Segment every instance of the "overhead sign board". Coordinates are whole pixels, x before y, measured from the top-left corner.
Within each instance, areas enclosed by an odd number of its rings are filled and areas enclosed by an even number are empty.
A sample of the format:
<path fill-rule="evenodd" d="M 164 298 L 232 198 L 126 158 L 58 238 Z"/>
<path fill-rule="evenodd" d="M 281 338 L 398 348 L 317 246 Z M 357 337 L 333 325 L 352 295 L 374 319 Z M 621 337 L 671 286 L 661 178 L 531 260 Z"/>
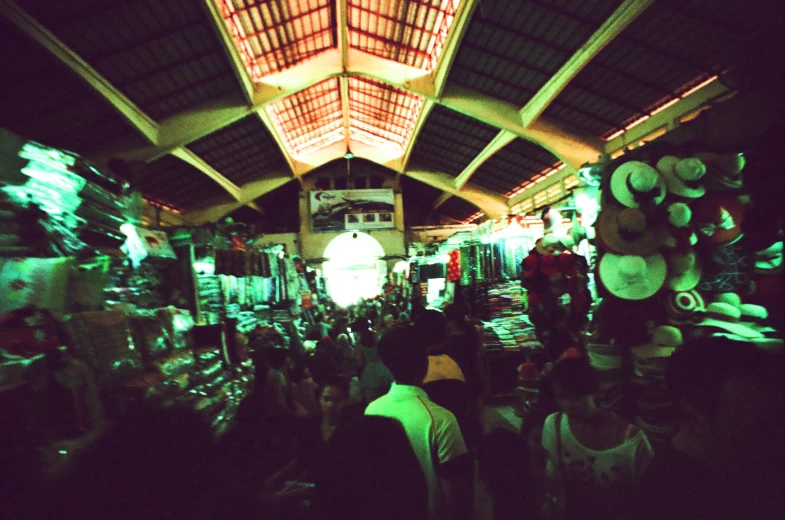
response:
<path fill-rule="evenodd" d="M 315 191 L 310 192 L 310 205 L 311 227 L 314 232 L 355 230 L 395 229 L 394 208 L 394 192 L 390 189 L 368 189 L 366 190 L 337 190 Z"/>

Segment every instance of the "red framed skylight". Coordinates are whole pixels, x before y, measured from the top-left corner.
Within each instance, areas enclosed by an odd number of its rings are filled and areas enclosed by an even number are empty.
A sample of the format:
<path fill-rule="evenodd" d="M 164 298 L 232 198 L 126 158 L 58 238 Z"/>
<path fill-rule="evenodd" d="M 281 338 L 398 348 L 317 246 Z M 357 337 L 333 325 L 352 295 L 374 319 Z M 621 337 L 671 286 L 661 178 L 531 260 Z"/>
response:
<path fill-rule="evenodd" d="M 399 153 L 403 152 L 412 133 L 423 104 L 423 99 L 416 95 L 374 80 L 351 77 L 349 81 L 350 134 L 352 139 L 377 147 L 392 149 Z"/>
<path fill-rule="evenodd" d="M 345 139 L 342 106 L 339 79 L 331 78 L 272 104 L 266 108 L 291 154 L 295 156 L 304 155 Z"/>
<path fill-rule="evenodd" d="M 253 81 L 259 81 L 267 75 L 285 70 L 326 50 L 335 47 L 333 0 L 212 0 L 217 2 L 235 44 Z"/>
<path fill-rule="evenodd" d="M 348 10 L 349 42 L 352 47 L 369 53 L 428 71 L 433 70 L 443 47 L 449 29 L 453 21 L 460 0 L 348 0 Z"/>

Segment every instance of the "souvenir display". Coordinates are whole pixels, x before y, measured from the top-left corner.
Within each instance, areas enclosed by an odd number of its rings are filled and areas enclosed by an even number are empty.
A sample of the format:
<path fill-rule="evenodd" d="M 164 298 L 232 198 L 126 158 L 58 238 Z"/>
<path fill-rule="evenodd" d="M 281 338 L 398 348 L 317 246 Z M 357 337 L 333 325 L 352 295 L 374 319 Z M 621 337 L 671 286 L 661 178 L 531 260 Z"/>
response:
<path fill-rule="evenodd" d="M 782 336 L 767 312 L 767 306 L 776 305 L 781 297 L 781 283 L 775 275 L 782 269 L 782 234 L 774 221 L 764 219 L 755 207 L 756 199 L 745 196 L 744 171 L 746 162 L 743 155 L 706 153 L 677 155 L 671 146 L 667 154 L 657 157 L 649 154 L 646 161 L 620 159 L 608 166 L 611 172 L 596 227 L 599 260 L 597 272 L 603 297 L 593 319 L 593 339 L 599 343 L 590 343 L 589 355 L 609 389 L 628 386 L 637 424 L 657 443 L 672 435 L 677 415 L 665 388 L 664 371 L 668 358 L 688 339 L 714 334 L 748 342 L 770 352 L 782 351 Z M 632 372 L 625 372 L 615 356 L 631 359 Z M 607 383 L 615 374 L 614 384 Z"/>

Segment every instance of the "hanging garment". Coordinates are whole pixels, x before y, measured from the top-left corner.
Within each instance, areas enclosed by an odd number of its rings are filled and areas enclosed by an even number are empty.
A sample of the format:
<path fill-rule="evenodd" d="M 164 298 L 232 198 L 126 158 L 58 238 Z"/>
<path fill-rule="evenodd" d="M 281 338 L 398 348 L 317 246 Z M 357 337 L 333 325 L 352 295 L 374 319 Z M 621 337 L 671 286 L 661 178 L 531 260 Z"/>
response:
<path fill-rule="evenodd" d="M 471 284 L 471 260 L 470 247 L 465 246 L 460 248 L 460 263 L 461 269 L 460 286 L 467 286 Z"/>
<path fill-rule="evenodd" d="M 458 282 L 461 278 L 461 264 L 460 260 L 461 252 L 456 250 L 449 253 L 450 260 L 447 265 L 447 278 L 449 282 Z"/>

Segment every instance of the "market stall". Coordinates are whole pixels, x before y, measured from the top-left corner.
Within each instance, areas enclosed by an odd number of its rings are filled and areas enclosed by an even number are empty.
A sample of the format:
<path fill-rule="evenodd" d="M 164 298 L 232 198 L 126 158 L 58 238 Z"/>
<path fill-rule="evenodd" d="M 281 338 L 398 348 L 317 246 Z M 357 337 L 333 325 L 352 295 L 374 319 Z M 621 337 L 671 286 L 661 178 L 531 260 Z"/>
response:
<path fill-rule="evenodd" d="M 685 342 L 698 336 L 719 335 L 754 344 L 767 351 L 782 351 L 781 316 L 774 311 L 780 303 L 773 295 L 782 289 L 777 276 L 781 269 L 782 234 L 781 223 L 771 218 L 761 218 L 760 210 L 766 194 L 745 182 L 748 175 L 755 175 L 756 163 L 748 164 L 743 153 L 716 154 L 701 147 L 648 146 L 609 164 L 604 175 L 602 210 L 595 226 L 600 257 L 598 269 L 602 299 L 595 318 L 589 356 L 603 378 L 601 406 L 621 413 L 637 423 L 655 443 L 667 440 L 673 433 L 679 411 L 672 405 L 664 383 L 664 369 L 670 355 Z"/>
<path fill-rule="evenodd" d="M 241 401 L 252 391 L 255 374 L 249 351 L 274 348 L 302 352 L 304 333 L 318 289 L 316 277 L 308 279 L 303 261 L 275 249 L 249 246 L 250 238 L 230 222 L 213 227 L 149 229 L 141 225 L 139 198 L 124 182 L 101 171 L 77 155 L 3 133 L 4 151 L 0 196 L 0 281 L 4 292 L 0 304 L 0 393 L 18 396 L 20 427 L 44 446 L 72 438 L 91 439 L 104 424 L 112 423 L 138 407 L 181 408 L 197 411 L 219 439 L 232 429 Z M 67 470 L 65 458 L 58 465 L 57 470 Z"/>

